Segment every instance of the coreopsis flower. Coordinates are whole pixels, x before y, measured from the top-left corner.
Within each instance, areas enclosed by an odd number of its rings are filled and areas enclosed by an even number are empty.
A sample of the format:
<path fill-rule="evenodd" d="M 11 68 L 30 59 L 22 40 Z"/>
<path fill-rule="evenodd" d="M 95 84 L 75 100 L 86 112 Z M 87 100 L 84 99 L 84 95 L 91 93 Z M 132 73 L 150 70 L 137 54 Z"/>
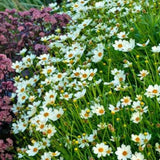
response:
<path fill-rule="evenodd" d="M 90 74 L 88 78 L 89 81 L 91 81 L 95 75 L 97 71 L 97 68 L 93 69 L 90 69 Z"/>
<path fill-rule="evenodd" d="M 57 94 L 55 90 L 49 90 L 49 92 L 46 92 L 45 95 L 44 100 L 45 98 L 45 102 L 46 106 L 48 104 L 54 104 L 56 99 Z"/>
<path fill-rule="evenodd" d="M 95 4 L 95 8 L 98 9 L 103 8 L 105 4 L 105 1 L 99 1 L 101 2 L 96 2 Z"/>
<path fill-rule="evenodd" d="M 131 139 L 139 145 L 142 145 L 143 143 L 143 134 L 141 133 L 138 135 L 131 134 L 133 135 L 131 135 Z"/>
<path fill-rule="evenodd" d="M 156 96 L 156 97 L 160 95 L 160 85 L 155 84 L 153 87 L 153 85 L 149 85 L 149 86 L 146 90 L 145 96 L 146 95 L 148 97 L 152 98 Z"/>
<path fill-rule="evenodd" d="M 88 141 L 91 142 L 92 142 L 96 139 L 97 135 L 97 130 L 93 130 L 93 133 L 88 136 Z"/>
<path fill-rule="evenodd" d="M 123 82 L 125 82 L 126 76 L 123 71 L 121 72 L 120 72 L 114 76 L 114 80 L 112 81 L 114 84 L 116 86 Z"/>
<path fill-rule="evenodd" d="M 86 91 L 86 89 L 82 89 L 84 90 L 78 92 L 74 94 L 74 98 L 75 96 L 74 100 L 76 100 L 83 97 L 85 95 Z"/>
<path fill-rule="evenodd" d="M 155 146 L 156 151 L 160 153 L 160 144 L 158 143 L 156 143 Z"/>
<path fill-rule="evenodd" d="M 25 93 L 21 93 L 19 94 L 18 95 L 18 103 L 22 104 L 26 102 L 25 101 L 28 99 L 28 95 Z"/>
<path fill-rule="evenodd" d="M 78 26 L 83 29 L 83 28 L 87 26 L 91 23 L 92 19 L 86 19 Z"/>
<path fill-rule="evenodd" d="M 46 66 L 43 70 L 42 68 L 42 73 L 46 76 L 51 75 L 55 72 L 56 68 L 53 66 Z"/>
<path fill-rule="evenodd" d="M 134 110 L 137 110 L 141 108 L 141 102 L 139 101 L 133 101 L 132 108 L 134 108 Z"/>
<path fill-rule="evenodd" d="M 50 55 L 48 54 L 44 54 L 42 55 L 41 55 L 37 58 L 41 61 L 38 62 L 39 65 L 43 65 L 48 64 L 50 59 Z"/>
<path fill-rule="evenodd" d="M 89 135 L 85 135 L 80 138 L 78 138 L 79 146 L 81 148 L 85 148 L 83 147 L 89 146 L 89 145 L 88 141 L 89 143 L 88 136 Z"/>
<path fill-rule="evenodd" d="M 130 62 L 127 60 L 122 61 L 124 62 L 123 66 L 125 67 L 123 68 L 127 68 L 132 66 L 132 62 Z"/>
<path fill-rule="evenodd" d="M 128 144 L 127 146 L 123 144 L 122 143 L 121 147 L 118 147 L 116 152 L 115 153 L 117 156 L 118 160 L 128 160 L 126 159 L 131 158 L 132 155 L 131 148 Z"/>
<path fill-rule="evenodd" d="M 60 99 L 63 99 L 68 100 L 72 98 L 73 94 L 71 92 L 70 94 L 66 92 L 62 94 L 61 93 Z"/>
<path fill-rule="evenodd" d="M 28 145 L 28 150 L 25 152 L 29 155 L 27 156 L 34 156 L 38 153 L 41 148 L 41 144 L 38 142 L 36 142 L 32 145 L 34 146 Z"/>
<path fill-rule="evenodd" d="M 93 113 L 87 108 L 83 110 L 81 110 L 80 117 L 84 119 L 88 119 L 88 118 L 92 117 Z"/>
<path fill-rule="evenodd" d="M 12 68 L 18 73 L 19 73 L 24 69 L 23 64 L 22 62 L 15 61 L 17 62 L 13 63 L 12 64 Z"/>
<path fill-rule="evenodd" d="M 150 73 L 146 70 L 143 70 L 139 72 L 141 73 L 137 75 L 140 77 L 140 81 L 141 80 L 149 74 Z"/>
<path fill-rule="evenodd" d="M 56 152 L 49 152 L 52 157 L 57 157 L 61 154 L 60 153 L 59 151 L 54 151 Z"/>
<path fill-rule="evenodd" d="M 50 147 L 51 144 L 49 139 L 47 138 L 42 138 L 42 149 L 45 149 L 46 147 Z"/>
<path fill-rule="evenodd" d="M 41 160 L 51 160 L 51 158 L 52 158 L 50 153 L 48 152 L 43 152 L 45 153 L 41 156 Z"/>
<path fill-rule="evenodd" d="M 49 120 L 47 119 L 52 119 L 53 115 L 53 109 L 51 108 L 43 107 L 43 111 L 40 111 L 39 116 L 40 114 L 41 119 L 44 119 L 42 120 L 46 122 Z"/>
<path fill-rule="evenodd" d="M 86 79 L 90 76 L 90 72 L 89 69 L 85 69 L 87 70 L 81 70 L 80 73 L 80 77 L 81 81 L 85 80 Z"/>
<path fill-rule="evenodd" d="M 115 44 L 113 44 L 114 49 L 120 51 L 124 52 L 128 52 L 134 49 L 135 45 L 135 40 L 133 39 L 128 40 L 130 41 L 123 40 L 119 39 L 121 40 L 117 40 L 116 39 Z"/>
<path fill-rule="evenodd" d="M 22 59 L 24 66 L 25 64 L 25 68 L 26 68 L 30 67 L 33 63 L 33 60 L 37 57 L 35 55 L 31 54 L 29 55 L 28 55 L 22 58 L 24 59 Z"/>
<path fill-rule="evenodd" d="M 113 104 L 109 104 L 109 109 L 112 113 L 112 111 L 117 112 L 121 109 L 120 108 L 121 105 L 119 100 L 116 105 L 116 106 L 111 105 Z"/>
<path fill-rule="evenodd" d="M 72 73 L 71 77 L 79 77 L 81 73 L 81 69 L 79 68 L 80 67 L 76 68 L 76 70 L 72 70 L 73 74 Z"/>
<path fill-rule="evenodd" d="M 99 143 L 101 144 L 96 144 L 95 148 L 94 146 L 93 149 L 94 154 L 98 154 L 97 155 L 98 158 L 103 157 L 105 157 L 107 155 L 108 145 L 103 144 L 105 143 Z"/>
<path fill-rule="evenodd" d="M 151 51 L 154 53 L 159 53 L 160 51 L 160 44 L 157 46 L 153 46 Z"/>
<path fill-rule="evenodd" d="M 141 153 L 135 152 L 135 154 L 132 154 L 131 160 L 145 160 L 147 159 L 144 159 L 144 155 Z"/>
<path fill-rule="evenodd" d="M 112 152 L 112 148 L 108 146 L 106 148 L 106 152 L 109 157 L 110 155 L 110 154 L 114 153 Z"/>
<path fill-rule="evenodd" d="M 101 44 L 98 44 L 96 48 L 92 51 L 93 55 L 91 59 L 94 63 L 97 63 L 101 61 L 103 57 L 104 53 L 104 45 L 100 43 Z"/>
<path fill-rule="evenodd" d="M 143 142 L 144 146 L 148 143 L 151 138 L 151 134 L 150 134 L 147 132 L 146 131 L 143 135 Z"/>
<path fill-rule="evenodd" d="M 114 49 L 120 51 L 122 51 L 124 46 L 123 44 L 123 40 L 117 40 L 116 39 L 115 44 L 113 44 Z"/>
<path fill-rule="evenodd" d="M 53 121 L 55 121 L 59 119 L 64 113 L 63 109 L 61 108 L 57 109 L 54 109 L 53 112 L 51 119 Z"/>
<path fill-rule="evenodd" d="M 105 111 L 104 106 L 103 106 L 99 104 L 93 104 L 95 105 L 91 106 L 92 112 L 96 114 L 98 115 L 96 116 L 100 116 L 105 114 Z"/>
<path fill-rule="evenodd" d="M 141 121 L 143 117 L 141 112 L 136 112 L 134 113 L 133 113 L 131 117 L 131 121 L 135 123 L 139 123 Z"/>
<path fill-rule="evenodd" d="M 121 99 L 122 106 L 132 105 L 131 104 L 132 100 L 131 99 L 129 96 L 126 96 Z"/>
<path fill-rule="evenodd" d="M 123 32 L 121 32 L 117 34 L 117 37 L 120 39 L 122 39 L 129 38 L 127 37 L 128 33 L 126 35 L 125 31 Z"/>
<path fill-rule="evenodd" d="M 144 47 L 148 45 L 150 41 L 149 39 L 145 42 L 147 43 L 139 44 L 141 43 L 137 43 L 136 42 L 137 46 Z"/>
<path fill-rule="evenodd" d="M 54 126 L 50 124 L 49 125 L 45 125 L 44 130 L 44 132 L 47 137 L 47 138 L 51 138 L 56 132 L 56 130 Z"/>
<path fill-rule="evenodd" d="M 44 119 L 42 120 L 37 124 L 36 125 L 36 130 L 42 132 L 43 132 L 46 124 L 46 121 Z M 41 118 L 40 115 L 39 117 Z"/>

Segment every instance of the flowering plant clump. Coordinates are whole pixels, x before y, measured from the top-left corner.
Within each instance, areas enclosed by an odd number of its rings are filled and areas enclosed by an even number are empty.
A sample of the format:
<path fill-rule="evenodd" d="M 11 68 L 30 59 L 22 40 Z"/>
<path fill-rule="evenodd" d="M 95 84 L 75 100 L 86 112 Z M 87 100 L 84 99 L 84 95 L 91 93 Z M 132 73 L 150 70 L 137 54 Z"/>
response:
<path fill-rule="evenodd" d="M 0 159 L 4 160 L 8 159 L 12 159 L 12 156 L 9 151 L 12 147 L 13 146 L 13 142 L 11 138 L 7 138 L 10 137 L 10 131 L 11 123 L 13 119 L 13 115 L 11 111 L 12 106 L 11 103 L 10 97 L 12 92 L 14 92 L 16 88 L 13 84 L 13 79 L 11 79 L 13 75 L 13 71 L 14 71 L 11 67 L 12 63 L 10 59 L 5 56 L 7 55 L 0 54 L 0 134 Z M 2 140 L 5 139 L 6 137 L 6 140 Z"/>
<path fill-rule="evenodd" d="M 57 13 L 52 14 L 52 9 L 48 7 L 49 8 L 44 8 L 40 10 L 33 8 L 28 11 L 19 12 L 14 9 L 12 10 L 5 9 L 7 10 L 4 12 L 0 12 L 0 53 L 3 54 L 7 54 L 10 58 L 15 59 L 15 55 L 20 52 L 20 54 L 23 54 L 29 50 L 33 52 L 31 53 L 37 54 L 46 53 L 47 51 L 47 47 L 41 43 L 40 38 L 55 33 L 55 30 L 58 29 L 62 31 L 63 33 L 63 29 L 66 25 L 69 22 L 70 18 L 68 15 L 64 14 L 55 14 Z M 23 49 L 22 51 L 20 50 Z"/>
<path fill-rule="evenodd" d="M 134 1 L 115 0 L 109 1 L 89 0 L 85 0 L 72 1 L 68 0 L 66 4 L 63 8 L 65 13 L 71 16 L 73 21 L 68 24 L 64 34 L 58 33 L 43 37 L 41 40 L 46 46 L 48 50 L 42 54 L 36 56 L 32 51 L 27 55 L 23 55 L 22 61 L 13 63 L 12 67 L 16 72 L 15 80 L 16 94 L 12 94 L 12 98 L 17 97 L 12 110 L 17 116 L 16 120 L 11 127 L 18 141 L 17 153 L 16 158 L 21 159 L 32 159 L 49 160 L 53 159 L 64 160 L 62 159 L 93 160 L 99 159 L 120 160 L 145 160 L 149 159 L 154 160 L 158 159 L 160 152 L 159 135 L 160 127 L 159 116 L 160 110 L 159 106 L 160 102 L 160 61 L 159 57 L 160 47 L 158 39 L 160 30 L 159 25 L 159 4 L 152 1 Z M 29 71 L 27 76 L 22 76 L 25 70 Z M 54 4 L 52 4 L 52 11 L 54 12 Z"/>

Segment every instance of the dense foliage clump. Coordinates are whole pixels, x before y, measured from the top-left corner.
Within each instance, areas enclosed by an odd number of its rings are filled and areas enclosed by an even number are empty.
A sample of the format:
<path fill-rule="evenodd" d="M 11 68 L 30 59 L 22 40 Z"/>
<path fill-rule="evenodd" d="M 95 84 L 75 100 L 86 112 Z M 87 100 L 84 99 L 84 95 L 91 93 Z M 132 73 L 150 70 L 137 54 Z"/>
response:
<path fill-rule="evenodd" d="M 16 53 L 18 53 L 24 48 L 25 48 L 27 52 L 29 50 L 34 53 L 38 55 L 42 53 L 46 53 L 48 48 L 40 42 L 41 38 L 42 37 L 47 36 L 53 34 L 54 34 L 56 29 L 61 29 L 63 32 L 63 29 L 67 24 L 69 22 L 70 18 L 67 14 L 52 14 L 52 9 L 50 8 L 43 8 L 42 10 L 38 10 L 38 9 L 33 8 L 28 11 L 19 12 L 14 9 L 12 10 L 5 9 L 7 10 L 4 12 L 0 12 L 0 52 L 1 54 L 5 54 L 14 60 Z"/>

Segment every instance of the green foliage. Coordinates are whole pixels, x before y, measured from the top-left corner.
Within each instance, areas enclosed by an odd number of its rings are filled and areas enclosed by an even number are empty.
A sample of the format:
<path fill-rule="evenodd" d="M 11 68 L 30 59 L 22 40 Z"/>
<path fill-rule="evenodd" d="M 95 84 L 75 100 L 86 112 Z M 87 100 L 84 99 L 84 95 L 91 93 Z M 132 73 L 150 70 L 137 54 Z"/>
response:
<path fill-rule="evenodd" d="M 50 3 L 52 3 L 56 2 L 56 0 L 0 0 L 0 11 L 2 11 L 6 9 L 6 8 L 11 9 L 16 8 L 18 10 L 26 10 L 30 8 L 42 8 L 40 7 L 44 5 L 45 6 L 46 6 Z M 57 1 L 58 2 L 59 4 L 59 1 Z"/>

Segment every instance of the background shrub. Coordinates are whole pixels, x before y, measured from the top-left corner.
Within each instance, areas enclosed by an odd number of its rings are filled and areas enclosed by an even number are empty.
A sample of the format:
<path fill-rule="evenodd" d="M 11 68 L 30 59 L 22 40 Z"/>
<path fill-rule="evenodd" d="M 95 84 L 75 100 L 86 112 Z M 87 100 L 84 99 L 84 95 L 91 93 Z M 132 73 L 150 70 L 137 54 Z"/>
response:
<path fill-rule="evenodd" d="M 47 49 L 45 45 L 43 45 L 41 41 L 41 37 L 42 37 L 53 34 L 58 27 L 63 33 L 63 29 L 66 25 L 69 22 L 70 18 L 68 15 L 64 14 L 52 14 L 51 11 L 52 9 L 47 7 L 40 10 L 33 8 L 27 11 L 19 12 L 14 9 L 10 10 L 8 9 L 7 8 L 5 12 L 0 12 L 0 54 L 5 54 L 10 58 L 13 60 L 14 57 L 14 60 L 17 52 L 18 54 L 21 49 L 26 48 L 27 52 L 29 49 L 34 55 L 34 53 L 38 55 L 42 53 L 46 53 Z"/>
<path fill-rule="evenodd" d="M 5 0 L 0 0 L 0 10 L 3 11 L 7 8 L 10 9 L 16 8 L 18 10 L 26 10 L 32 8 L 32 7 L 37 8 L 41 8 L 42 5 L 46 6 L 50 3 L 58 2 L 56 3 L 61 4 L 62 0 L 7 0 L 3 1 Z"/>
<path fill-rule="evenodd" d="M 12 155 L 10 151 L 10 150 L 13 146 L 13 142 L 11 138 L 10 129 L 11 123 L 13 119 L 13 114 L 11 111 L 12 104 L 11 103 L 10 97 L 12 92 L 14 92 L 16 88 L 14 87 L 12 78 L 14 70 L 11 67 L 12 63 L 10 59 L 5 56 L 7 55 L 0 54 L 0 134 L 0 159 L 3 160 L 12 159 Z"/>

